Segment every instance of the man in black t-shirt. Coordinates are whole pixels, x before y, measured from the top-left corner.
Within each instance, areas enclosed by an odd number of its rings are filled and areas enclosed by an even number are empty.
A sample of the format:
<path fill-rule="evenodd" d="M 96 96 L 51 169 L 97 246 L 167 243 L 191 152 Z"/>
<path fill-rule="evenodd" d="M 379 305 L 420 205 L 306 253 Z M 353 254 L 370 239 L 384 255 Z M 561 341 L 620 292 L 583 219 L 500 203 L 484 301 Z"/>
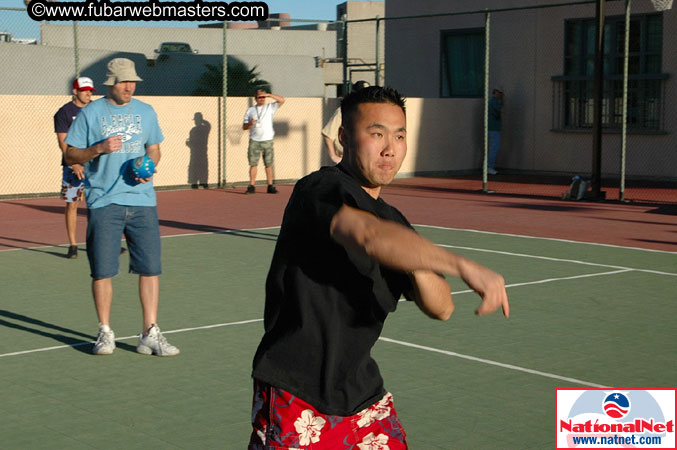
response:
<path fill-rule="evenodd" d="M 65 154 L 67 147 L 65 139 L 72 122 L 83 107 L 90 103 L 92 91 L 96 92 L 93 82 L 89 77 L 79 77 L 73 81 L 73 99 L 61 107 L 54 116 L 54 127 L 60 149 L 62 153 L 62 181 L 61 196 L 66 203 L 65 214 L 66 228 L 70 246 L 66 258 L 77 258 L 78 250 L 76 236 L 77 214 L 78 203 L 82 199 L 85 187 L 82 181 L 84 177 L 84 167 L 80 164 L 67 165 L 65 161 Z"/>
<path fill-rule="evenodd" d="M 402 214 L 380 198 L 381 189 L 393 180 L 406 154 L 406 122 L 404 101 L 394 89 L 371 87 L 347 95 L 341 103 L 343 122 L 339 134 L 345 152 L 341 163 L 334 167 L 326 167 L 298 181 L 287 206 L 266 284 L 265 333 L 254 358 L 253 368 L 254 386 L 253 426 L 249 449 L 302 448 L 325 449 L 337 444 L 356 447 L 386 446 L 392 450 L 407 448 L 406 437 L 393 407 L 392 397 L 384 388 L 377 364 L 370 356 L 370 351 L 379 336 L 388 313 L 394 311 L 401 295 L 416 302 L 422 311 L 433 318 L 447 320 L 454 308 L 448 283 L 441 274 L 458 276 L 483 298 L 477 314 L 489 314 L 501 306 L 506 317 L 510 314 L 504 279 L 498 274 L 476 263 L 438 247 L 416 233 Z"/>

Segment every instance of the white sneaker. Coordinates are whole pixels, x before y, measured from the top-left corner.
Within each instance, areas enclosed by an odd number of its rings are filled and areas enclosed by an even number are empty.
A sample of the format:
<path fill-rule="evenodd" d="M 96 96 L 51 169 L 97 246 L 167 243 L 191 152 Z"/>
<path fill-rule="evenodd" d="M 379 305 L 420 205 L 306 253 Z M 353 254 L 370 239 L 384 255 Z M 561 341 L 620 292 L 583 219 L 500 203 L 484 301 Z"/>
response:
<path fill-rule="evenodd" d="M 91 352 L 96 355 L 108 355 L 112 354 L 115 349 L 115 335 L 113 331 L 108 325 L 100 325 L 99 331 L 97 339 Z"/>
<path fill-rule="evenodd" d="M 488 174 L 492 175 L 496 175 L 498 172 L 493 168 L 488 168 L 487 171 Z"/>
<path fill-rule="evenodd" d="M 176 347 L 168 343 L 162 334 L 158 326 L 153 324 L 149 330 L 147 335 L 145 337 L 143 334 L 139 337 L 139 341 L 136 350 L 138 353 L 148 355 L 154 354 L 158 356 L 174 356 L 179 354 L 180 350 Z"/>

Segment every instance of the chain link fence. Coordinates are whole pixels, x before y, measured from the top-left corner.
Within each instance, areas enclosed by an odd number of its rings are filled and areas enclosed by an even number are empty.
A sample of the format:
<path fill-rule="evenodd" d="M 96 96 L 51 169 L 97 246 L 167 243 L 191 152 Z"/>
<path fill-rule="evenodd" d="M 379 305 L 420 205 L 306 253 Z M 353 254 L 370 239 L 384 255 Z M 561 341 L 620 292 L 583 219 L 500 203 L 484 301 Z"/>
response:
<path fill-rule="evenodd" d="M 285 97 L 286 102 L 275 115 L 275 179 L 278 183 L 291 182 L 331 162 L 324 147 L 321 130 L 338 105 L 336 98 L 343 85 L 341 65 L 338 61 L 338 23 L 323 21 L 272 19 L 268 21 L 248 24 L 230 22 L 224 31 L 223 23 L 205 24 L 191 28 L 171 28 L 75 22 L 31 23 L 22 8 L 0 8 L 0 24 L 24 24 L 28 27 L 12 26 L 0 46 L 3 62 L 0 73 L 4 80 L 0 88 L 1 113 L 4 132 L 0 134 L 0 153 L 4 168 L 0 181 L 0 198 L 58 195 L 61 181 L 61 157 L 54 131 L 53 114 L 71 99 L 72 83 L 76 76 L 92 77 L 97 91 L 91 100 L 107 94 L 107 87 L 103 86 L 107 61 L 120 57 L 131 59 L 143 81 L 137 84 L 135 98 L 151 104 L 157 112 L 165 139 L 162 145 L 162 159 L 154 183 L 159 189 L 246 186 L 249 182 L 249 165 L 247 154 L 249 132 L 242 129 L 245 110 L 256 103 L 253 96 L 258 88 Z M 265 183 L 265 173 L 261 167 L 256 181 Z M 227 87 L 227 100 L 223 102 L 224 80 Z M 30 168 L 30 176 L 25 172 L 10 167 Z M 28 40 L 22 36 L 38 36 Z"/>
<path fill-rule="evenodd" d="M 400 174 L 470 180 L 476 190 L 537 196 L 561 196 L 575 176 L 591 176 L 593 111 L 591 39 L 594 35 L 595 1 L 571 2 L 543 9 L 533 8 L 478 9 L 474 2 L 435 2 L 437 9 L 401 0 L 389 0 L 387 8 L 379 2 L 348 2 L 337 6 L 337 21 L 300 20 L 280 15 L 255 23 L 212 23 L 186 28 L 138 26 L 77 22 L 31 22 L 22 8 L 0 8 L 0 22 L 12 30 L 1 35 L 0 100 L 2 115 L 0 198 L 56 195 L 60 186 L 60 156 L 51 116 L 69 99 L 75 75 L 92 77 L 98 90 L 94 98 L 104 94 L 105 64 L 115 56 L 132 59 L 141 78 L 135 96 L 156 108 L 165 137 L 162 161 L 154 182 L 158 188 L 243 186 L 249 183 L 248 132 L 241 128 L 246 109 L 254 104 L 253 92 L 260 87 L 288 99 L 275 116 L 275 180 L 289 183 L 331 162 L 320 132 L 351 84 L 358 80 L 391 85 L 407 96 L 409 154 Z M 657 13 L 645 5 L 631 11 L 627 128 L 627 139 L 623 139 L 623 47 L 625 24 L 623 2 L 613 2 L 606 22 L 605 75 L 602 115 L 603 131 L 602 187 L 609 199 L 676 203 L 677 165 L 675 131 L 677 116 L 674 81 L 669 75 L 677 70 L 674 40 L 669 39 L 677 25 L 674 12 Z M 487 105 L 493 86 L 500 86 L 506 94 L 496 177 L 488 174 Z M 258 183 L 265 182 L 264 170 L 258 170 Z M 30 168 L 30 176 L 13 168 Z M 223 102 L 224 80 L 227 87 L 227 100 Z M 498 3 L 484 0 L 482 7 Z"/>

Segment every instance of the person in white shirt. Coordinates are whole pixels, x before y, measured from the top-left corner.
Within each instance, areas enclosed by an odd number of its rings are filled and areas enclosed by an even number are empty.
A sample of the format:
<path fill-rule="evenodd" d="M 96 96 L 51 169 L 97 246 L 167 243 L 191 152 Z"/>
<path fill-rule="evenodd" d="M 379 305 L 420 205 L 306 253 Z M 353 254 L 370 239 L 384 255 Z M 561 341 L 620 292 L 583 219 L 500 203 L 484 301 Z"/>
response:
<path fill-rule="evenodd" d="M 286 98 L 258 89 L 255 96 L 256 105 L 249 108 L 245 114 L 242 129 L 250 131 L 250 136 L 248 150 L 248 157 L 250 168 L 250 183 L 245 194 L 254 194 L 258 163 L 262 153 L 266 172 L 267 184 L 267 192 L 273 194 L 278 193 L 273 183 L 273 171 L 274 159 L 273 140 L 274 136 L 273 119 L 274 114 L 285 102 Z M 273 99 L 273 102 L 266 102 L 267 97 Z"/>
<path fill-rule="evenodd" d="M 328 150 L 330 159 L 336 164 L 337 164 L 341 161 L 343 153 L 343 147 L 339 139 L 339 129 L 342 124 L 342 117 L 340 105 L 335 111 L 321 132 L 325 144 Z M 357 91 L 371 85 L 367 81 L 361 80 L 354 83 L 352 86 L 351 92 Z"/>

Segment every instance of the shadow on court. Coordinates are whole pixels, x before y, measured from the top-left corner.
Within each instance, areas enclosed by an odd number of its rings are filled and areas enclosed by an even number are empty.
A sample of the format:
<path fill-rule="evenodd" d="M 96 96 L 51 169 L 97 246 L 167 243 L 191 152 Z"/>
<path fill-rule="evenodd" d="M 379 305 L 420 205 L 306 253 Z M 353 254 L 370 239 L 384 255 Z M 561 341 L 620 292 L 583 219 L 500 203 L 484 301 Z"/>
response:
<path fill-rule="evenodd" d="M 277 241 L 277 234 L 252 230 L 246 230 L 210 225 L 159 219 L 160 226 L 169 227 L 177 229 L 189 230 L 204 233 L 225 234 L 254 239 L 260 239 L 273 241 Z"/>
<path fill-rule="evenodd" d="M 25 203 L 12 201 L 7 202 L 7 204 L 23 207 L 43 212 L 64 215 L 64 206 L 54 206 Z M 77 210 L 77 215 L 87 217 L 87 209 L 83 200 Z"/>
<path fill-rule="evenodd" d="M 43 248 L 28 248 L 22 245 L 14 245 L 7 243 L 1 243 L 0 247 L 4 247 L 13 248 L 31 251 L 50 255 L 55 256 L 62 258 L 66 258 L 66 254 L 65 250 L 61 252 L 54 251 Z M 9 237 L 7 236 L 0 236 L 0 240 L 14 241 L 18 243 L 33 244 L 41 245 L 51 247 L 58 247 L 51 243 L 27 240 Z"/>
<path fill-rule="evenodd" d="M 69 346 L 78 351 L 85 353 L 91 353 L 91 348 L 96 337 L 94 336 L 46 322 L 6 310 L 0 310 L 0 316 L 17 322 L 10 322 L 0 318 L 0 326 L 11 328 L 53 339 L 56 341 Z M 134 352 L 136 352 L 135 346 L 130 345 L 122 342 L 116 341 L 116 348 Z M 59 332 L 60 333 L 53 333 L 29 326 L 28 325 L 46 328 Z M 26 324 L 16 323 L 18 322 L 24 322 Z M 69 334 L 74 336 L 67 336 Z"/>
<path fill-rule="evenodd" d="M 666 205 L 661 205 L 658 207 L 650 211 L 647 213 L 658 214 L 673 215 L 677 215 L 677 205 L 673 204 L 664 204 Z"/>

